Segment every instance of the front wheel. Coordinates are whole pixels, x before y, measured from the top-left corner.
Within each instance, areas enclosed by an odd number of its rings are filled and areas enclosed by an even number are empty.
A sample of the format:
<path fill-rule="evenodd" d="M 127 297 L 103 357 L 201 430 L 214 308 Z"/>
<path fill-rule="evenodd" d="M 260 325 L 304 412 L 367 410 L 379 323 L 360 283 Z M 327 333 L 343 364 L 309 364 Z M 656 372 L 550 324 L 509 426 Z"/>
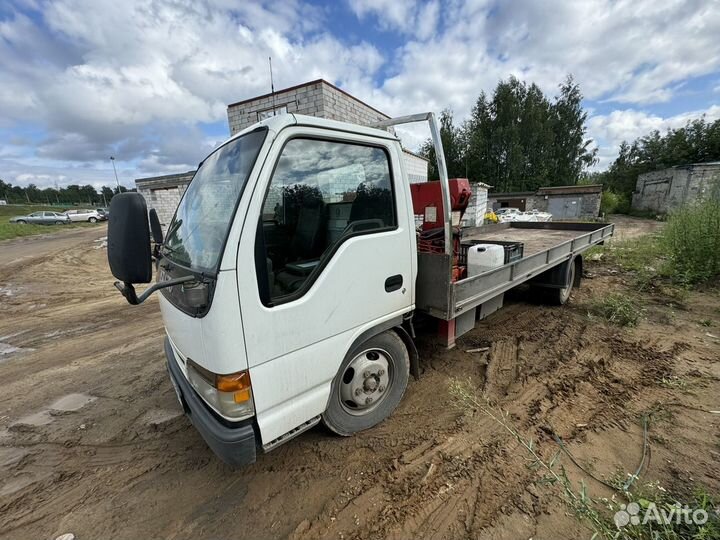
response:
<path fill-rule="evenodd" d="M 343 363 L 333 383 L 329 404 L 322 418 L 325 425 L 334 432 L 343 436 L 348 436 L 376 425 L 392 414 L 404 395 L 408 383 L 410 362 L 407 349 L 401 338 L 394 331 L 387 331 L 371 338 L 355 349 Z"/>

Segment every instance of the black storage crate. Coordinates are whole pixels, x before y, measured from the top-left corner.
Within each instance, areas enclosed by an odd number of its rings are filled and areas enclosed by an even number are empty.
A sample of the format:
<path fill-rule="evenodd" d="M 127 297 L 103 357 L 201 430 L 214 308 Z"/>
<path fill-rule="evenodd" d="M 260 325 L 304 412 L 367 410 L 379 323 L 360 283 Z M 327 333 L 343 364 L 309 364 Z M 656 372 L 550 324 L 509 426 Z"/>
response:
<path fill-rule="evenodd" d="M 523 258 L 524 246 L 522 242 L 491 240 L 470 240 L 472 241 L 462 243 L 462 248 L 460 256 L 460 264 L 467 264 L 467 251 L 470 246 L 478 244 L 487 244 L 500 245 L 504 247 L 504 264 L 512 263 Z"/>

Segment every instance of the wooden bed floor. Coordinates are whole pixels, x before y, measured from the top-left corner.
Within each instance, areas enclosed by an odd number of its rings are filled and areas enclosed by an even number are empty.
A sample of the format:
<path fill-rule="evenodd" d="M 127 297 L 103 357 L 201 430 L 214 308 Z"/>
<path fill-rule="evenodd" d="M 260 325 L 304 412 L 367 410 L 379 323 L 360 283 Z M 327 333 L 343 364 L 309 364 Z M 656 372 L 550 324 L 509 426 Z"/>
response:
<path fill-rule="evenodd" d="M 484 233 L 480 232 L 476 232 L 463 234 L 462 238 L 463 242 L 483 240 L 509 241 L 520 242 L 524 243 L 524 251 L 523 253 L 525 257 L 547 250 L 570 240 L 588 233 L 590 231 L 570 230 L 526 229 L 505 228 L 499 231 L 489 232 Z"/>

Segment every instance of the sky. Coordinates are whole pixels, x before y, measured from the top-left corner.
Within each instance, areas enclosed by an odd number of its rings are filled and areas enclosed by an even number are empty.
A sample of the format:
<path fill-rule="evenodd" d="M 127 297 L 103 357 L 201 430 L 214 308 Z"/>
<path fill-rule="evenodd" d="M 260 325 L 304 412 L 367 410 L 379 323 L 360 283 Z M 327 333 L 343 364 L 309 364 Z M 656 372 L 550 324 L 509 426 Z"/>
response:
<path fill-rule="evenodd" d="M 60 186 L 72 184 L 115 185 L 110 156 L 114 156 L 121 185 L 133 187 L 136 178 L 190 170 L 229 135 L 226 105 L 269 91 L 268 56 L 272 56 L 276 90 L 322 77 L 391 116 L 451 108 L 457 121 L 467 118 L 480 92 L 492 92 L 498 81 L 513 76 L 539 85 L 548 96 L 556 95 L 558 86 L 570 73 L 580 85 L 588 113 L 588 135 L 598 149 L 598 171 L 607 167 L 617 154 L 619 144 L 650 132 L 679 126 L 704 114 L 708 120 L 720 119 L 720 0 L 557 0 L 429 0 L 414 2 L 406 0 L 276 0 L 264 2 L 247 0 L 0 0 L 0 178 L 17 185 Z M 399 131 L 405 146 L 415 150 L 428 134 L 419 127 Z"/>

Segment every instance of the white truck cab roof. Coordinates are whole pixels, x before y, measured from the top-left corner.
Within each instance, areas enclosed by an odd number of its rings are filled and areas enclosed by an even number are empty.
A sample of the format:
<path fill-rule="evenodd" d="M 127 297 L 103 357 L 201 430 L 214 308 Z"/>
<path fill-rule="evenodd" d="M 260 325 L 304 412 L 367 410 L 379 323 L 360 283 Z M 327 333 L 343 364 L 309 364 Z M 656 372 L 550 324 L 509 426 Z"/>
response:
<path fill-rule="evenodd" d="M 394 134 L 386 130 L 350 123 L 312 116 L 289 113 L 284 113 L 279 115 L 267 118 L 243 130 L 230 138 L 226 142 L 232 140 L 252 131 L 256 129 L 260 126 L 264 126 L 276 133 L 287 127 L 297 125 L 322 128 L 337 131 L 344 131 L 391 140 L 400 140 Z"/>

